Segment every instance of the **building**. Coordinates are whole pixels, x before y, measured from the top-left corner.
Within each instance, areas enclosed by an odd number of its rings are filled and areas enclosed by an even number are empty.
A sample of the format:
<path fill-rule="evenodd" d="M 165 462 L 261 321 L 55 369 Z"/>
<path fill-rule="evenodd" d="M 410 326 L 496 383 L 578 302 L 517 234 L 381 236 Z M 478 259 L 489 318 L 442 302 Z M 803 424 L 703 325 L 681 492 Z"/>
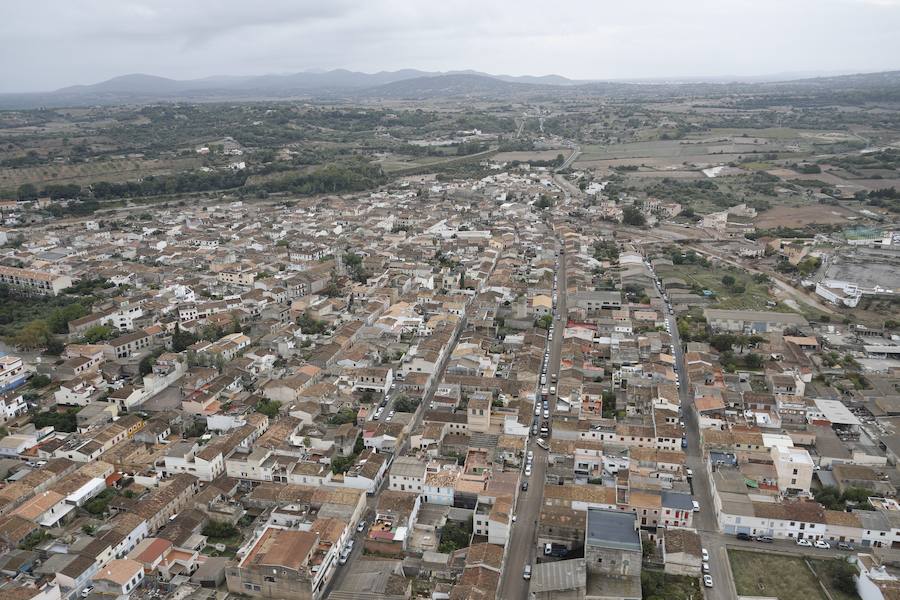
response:
<path fill-rule="evenodd" d="M 93 580 L 95 588 L 97 592 L 111 595 L 118 598 L 129 598 L 135 589 L 139 587 L 144 578 L 144 569 L 142 563 L 129 559 L 117 559 L 109 562 L 94 575 Z"/>
<path fill-rule="evenodd" d="M 705 308 L 704 315 L 712 329 L 728 331 L 755 333 L 781 332 L 789 328 L 800 328 L 809 326 L 807 320 L 800 315 L 793 313 L 785 313 L 766 311 L 728 310 Z"/>
<path fill-rule="evenodd" d="M 0 284 L 28 293 L 44 295 L 57 295 L 63 290 L 72 286 L 73 282 L 72 277 L 39 271 L 5 266 L 0 266 Z"/>
<path fill-rule="evenodd" d="M 600 508 L 588 508 L 586 518 L 585 544 L 584 549 L 588 574 L 587 591 L 587 598 L 637 600 L 641 599 L 641 586 L 640 579 L 642 560 L 642 545 L 636 517 L 632 513 Z"/>
<path fill-rule="evenodd" d="M 138 331 L 125 334 L 102 344 L 104 355 L 109 359 L 126 359 L 150 347 L 152 340 L 152 336 L 144 331 Z"/>
<path fill-rule="evenodd" d="M 29 373 L 25 369 L 23 361 L 20 357 L 8 354 L 0 357 L 0 393 L 14 389 L 25 383 Z"/>
<path fill-rule="evenodd" d="M 813 462 L 808 452 L 803 449 L 791 447 L 783 447 L 776 445 L 771 448 L 771 453 L 778 476 L 778 489 L 784 492 L 794 492 L 798 491 L 809 492 L 813 473 Z"/>
<path fill-rule="evenodd" d="M 317 600 L 321 597 L 337 566 L 339 548 L 334 544 L 323 542 L 319 534 L 312 531 L 302 531 L 268 527 L 260 535 L 239 551 L 240 561 L 226 569 L 226 584 L 229 592 L 255 597 L 291 600 Z"/>

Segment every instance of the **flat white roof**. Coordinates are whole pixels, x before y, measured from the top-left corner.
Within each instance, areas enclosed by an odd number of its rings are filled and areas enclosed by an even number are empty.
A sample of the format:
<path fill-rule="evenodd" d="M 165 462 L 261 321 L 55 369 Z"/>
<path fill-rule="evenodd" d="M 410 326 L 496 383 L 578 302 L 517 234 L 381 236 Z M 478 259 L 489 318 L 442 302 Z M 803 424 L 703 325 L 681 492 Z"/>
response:
<path fill-rule="evenodd" d="M 843 403 L 837 400 L 819 399 L 815 399 L 815 403 L 818 409 L 824 414 L 826 419 L 836 424 L 847 425 L 854 425 L 859 426 L 861 422 Z"/>

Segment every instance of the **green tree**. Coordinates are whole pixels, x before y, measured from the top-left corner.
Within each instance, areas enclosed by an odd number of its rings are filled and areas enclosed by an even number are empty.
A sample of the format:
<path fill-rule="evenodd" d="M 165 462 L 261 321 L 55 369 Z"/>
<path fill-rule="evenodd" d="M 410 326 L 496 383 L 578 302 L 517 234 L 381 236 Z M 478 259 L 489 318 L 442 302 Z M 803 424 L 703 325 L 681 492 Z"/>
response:
<path fill-rule="evenodd" d="M 19 186 L 17 190 L 17 200 L 22 202 L 27 201 L 32 201 L 38 199 L 38 190 L 32 183 L 26 183 Z"/>
<path fill-rule="evenodd" d="M 277 401 L 265 399 L 256 404 L 256 411 L 265 415 L 270 418 L 275 418 L 279 414 L 281 403 Z"/>
<path fill-rule="evenodd" d="M 195 335 L 189 332 L 180 329 L 180 327 L 176 323 L 176 327 L 172 337 L 172 350 L 175 352 L 182 352 L 197 341 L 197 339 Z"/>
<path fill-rule="evenodd" d="M 736 280 L 735 279 L 732 275 L 726 274 L 721 279 L 721 283 L 726 286 L 730 287 L 734 285 Z"/>
<path fill-rule="evenodd" d="M 626 206 L 623 210 L 622 220 L 623 224 L 638 227 L 642 227 L 646 225 L 646 219 L 642 212 L 636 206 Z"/>
<path fill-rule="evenodd" d="M 42 320 L 33 320 L 25 325 L 17 332 L 13 338 L 14 345 L 22 349 L 29 350 L 37 349 L 45 347 L 51 338 L 51 334 L 46 322 Z"/>
<path fill-rule="evenodd" d="M 100 341 L 106 340 L 111 338 L 115 331 L 111 326 L 103 325 L 94 325 L 86 330 L 82 338 L 83 343 L 90 344 L 94 344 Z"/>

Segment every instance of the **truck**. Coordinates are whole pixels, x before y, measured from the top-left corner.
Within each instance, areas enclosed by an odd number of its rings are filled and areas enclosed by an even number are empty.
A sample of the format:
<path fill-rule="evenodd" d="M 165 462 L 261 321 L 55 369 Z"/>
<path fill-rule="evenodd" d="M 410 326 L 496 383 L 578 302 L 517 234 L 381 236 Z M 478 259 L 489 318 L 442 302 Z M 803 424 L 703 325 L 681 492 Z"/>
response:
<path fill-rule="evenodd" d="M 561 557 L 565 557 L 569 552 L 568 548 L 564 545 L 557 544 L 553 543 L 546 543 L 544 546 L 544 556 Z"/>

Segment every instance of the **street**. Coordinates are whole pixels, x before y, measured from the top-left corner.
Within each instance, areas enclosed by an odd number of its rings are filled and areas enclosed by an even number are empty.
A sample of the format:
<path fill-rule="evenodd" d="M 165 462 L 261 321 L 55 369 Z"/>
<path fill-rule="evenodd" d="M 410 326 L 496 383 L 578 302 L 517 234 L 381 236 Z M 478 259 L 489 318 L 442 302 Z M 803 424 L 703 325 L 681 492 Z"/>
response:
<path fill-rule="evenodd" d="M 518 520 L 513 524 L 500 586 L 500 598 L 518 599 L 527 597 L 528 581 L 522 577 L 525 564 L 535 564 L 537 552 L 537 525 L 541 510 L 547 461 L 547 452 L 536 444 L 536 436 L 530 436 L 527 448 L 534 452 L 534 460 L 531 477 L 527 478 L 530 487 L 527 492 L 520 492 L 515 512 Z M 565 255 L 560 253 L 557 274 L 557 302 L 552 329 L 553 339 L 548 343 L 550 354 L 547 375 L 547 386 L 551 385 L 551 374 L 559 375 L 561 349 L 563 333 L 566 323 L 566 298 Z M 556 412 L 555 395 L 550 398 L 549 409 L 552 414 Z M 540 402 L 540 390 L 542 386 L 538 385 L 537 402 Z M 562 315 L 559 320 L 555 315 Z M 538 422 L 542 419 L 535 417 Z"/>
<path fill-rule="evenodd" d="M 692 485 L 694 498 L 700 503 L 701 510 L 693 515 L 693 525 L 700 535 L 703 546 L 709 553 L 710 574 L 713 578 L 714 588 L 705 588 L 706 597 L 712 600 L 731 600 L 736 596 L 726 549 L 725 542 L 730 538 L 719 534 L 712 496 L 709 476 L 705 466 L 700 445 L 699 418 L 693 408 L 693 400 L 688 383 L 684 359 L 684 354 L 678 331 L 676 317 L 667 303 L 666 316 L 671 334 L 679 382 L 679 394 L 688 445 L 686 449 L 686 466 L 693 471 Z"/>

